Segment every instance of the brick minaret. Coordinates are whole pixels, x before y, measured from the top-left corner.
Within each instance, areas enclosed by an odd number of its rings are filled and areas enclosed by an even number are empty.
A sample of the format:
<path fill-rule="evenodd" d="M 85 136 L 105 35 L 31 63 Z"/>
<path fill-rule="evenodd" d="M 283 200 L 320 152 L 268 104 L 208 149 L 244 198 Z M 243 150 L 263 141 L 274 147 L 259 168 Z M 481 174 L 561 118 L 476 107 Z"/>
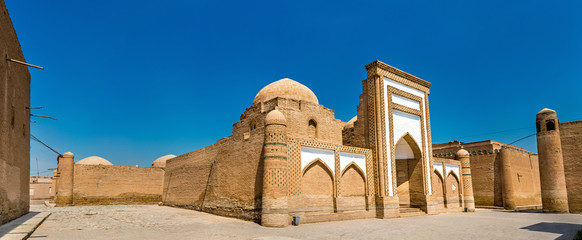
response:
<path fill-rule="evenodd" d="M 263 226 L 272 227 L 284 227 L 289 224 L 288 205 L 287 199 L 288 191 L 288 179 L 287 148 L 286 119 L 280 111 L 273 110 L 265 116 L 265 138 L 263 151 L 264 157 L 263 180 L 262 203 L 262 211 L 261 222 Z"/>
<path fill-rule="evenodd" d="M 465 149 L 461 149 L 456 152 L 456 158 L 460 161 L 462 169 L 462 180 L 464 203 L 464 207 L 470 212 L 475 212 L 475 204 L 473 192 L 472 180 L 470 164 L 470 154 Z"/>
<path fill-rule="evenodd" d="M 553 110 L 545 108 L 536 114 L 537 141 L 537 145 L 539 157 L 539 163 L 542 203 L 544 212 L 561 213 L 568 213 L 569 211 L 563 160 L 559 127 L 559 121 L 556 112 Z"/>
<path fill-rule="evenodd" d="M 73 204 L 73 189 L 74 167 L 74 154 L 70 152 L 67 152 L 62 155 L 58 157 L 57 178 L 55 198 L 55 203 L 59 206 L 65 206 Z"/>

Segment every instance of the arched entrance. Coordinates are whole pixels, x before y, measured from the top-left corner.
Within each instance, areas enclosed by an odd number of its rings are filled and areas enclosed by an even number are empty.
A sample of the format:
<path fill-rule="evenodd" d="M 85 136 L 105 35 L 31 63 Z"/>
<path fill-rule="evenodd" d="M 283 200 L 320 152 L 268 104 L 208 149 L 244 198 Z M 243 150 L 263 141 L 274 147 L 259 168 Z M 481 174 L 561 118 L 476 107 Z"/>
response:
<path fill-rule="evenodd" d="M 406 134 L 395 144 L 395 152 L 397 192 L 399 199 L 400 207 L 420 207 L 424 205 L 424 200 L 423 171 L 421 161 L 421 154 L 420 149 L 410 134 Z"/>

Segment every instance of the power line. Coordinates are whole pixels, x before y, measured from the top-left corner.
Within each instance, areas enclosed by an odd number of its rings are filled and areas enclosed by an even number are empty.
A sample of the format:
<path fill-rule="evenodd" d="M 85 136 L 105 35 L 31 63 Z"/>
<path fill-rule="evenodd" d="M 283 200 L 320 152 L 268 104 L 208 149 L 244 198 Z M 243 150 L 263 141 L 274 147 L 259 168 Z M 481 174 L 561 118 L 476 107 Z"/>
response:
<path fill-rule="evenodd" d="M 58 154 L 59 156 L 61 155 L 63 154 L 61 154 L 46 144 L 36 137 L 34 135 L 30 134 L 31 139 L 32 139 L 38 142 L 52 151 Z"/>
<path fill-rule="evenodd" d="M 494 134 L 507 132 L 521 130 L 527 129 L 531 129 L 535 127 L 526 127 L 524 128 L 519 128 L 506 130 L 494 132 L 480 134 L 474 135 L 464 136 L 460 137 L 456 137 L 456 139 L 460 139 L 464 138 L 480 136 L 490 135 Z M 438 141 L 449 139 L 450 138 L 445 138 L 441 139 L 435 140 Z"/>
<path fill-rule="evenodd" d="M 535 133 L 530 135 L 529 135 L 519 139 L 508 144 L 511 145 L 517 142 L 533 136 L 537 134 Z"/>

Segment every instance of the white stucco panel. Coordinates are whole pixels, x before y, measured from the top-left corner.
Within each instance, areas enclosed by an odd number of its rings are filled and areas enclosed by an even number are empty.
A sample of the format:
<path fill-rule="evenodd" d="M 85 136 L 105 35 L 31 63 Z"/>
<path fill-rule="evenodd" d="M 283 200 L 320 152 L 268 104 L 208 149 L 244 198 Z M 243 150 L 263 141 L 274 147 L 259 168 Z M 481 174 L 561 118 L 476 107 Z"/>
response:
<path fill-rule="evenodd" d="M 417 145 L 420 149 L 422 147 L 421 126 L 420 116 L 418 116 L 406 113 L 400 111 L 394 110 L 393 113 L 394 138 L 394 145 L 403 136 L 407 133 L 409 133 L 415 141 Z"/>
<path fill-rule="evenodd" d="M 462 177 L 459 175 L 460 171 L 459 170 L 459 166 L 457 165 L 446 164 L 445 169 L 446 167 L 447 175 L 446 173 L 445 177 L 448 176 L 448 175 L 451 171 L 454 172 L 457 177 L 458 178 Z"/>
<path fill-rule="evenodd" d="M 443 167 L 442 163 L 433 163 L 433 169 L 437 171 L 437 172 L 441 174 L 441 176 L 446 176 L 443 173 Z"/>
<path fill-rule="evenodd" d="M 387 85 L 414 95 L 420 97 L 421 97 L 423 103 L 425 102 L 425 93 L 419 90 L 405 85 L 385 77 L 384 80 L 384 89 L 387 89 Z M 424 143 L 427 149 L 421 149 L 423 156 L 425 159 L 425 165 L 428 173 L 430 173 L 430 153 L 428 149 L 429 144 L 428 133 L 427 131 L 420 133 L 420 129 L 418 136 L 413 136 L 417 142 L 417 143 L 421 143 L 422 138 L 418 137 L 422 133 L 426 139 Z M 428 109 L 426 105 L 422 104 L 421 112 L 425 113 L 423 117 L 424 123 L 424 129 L 428 130 L 426 114 Z M 392 196 L 392 190 L 391 167 L 389 164 L 388 168 L 389 182 L 389 195 Z M 385 102 L 386 121 L 388 121 L 388 103 L 386 97 Z M 388 133 L 390 128 L 386 127 L 387 134 L 386 135 L 386 143 L 391 142 L 388 138 L 389 134 Z M 429 194 L 432 195 L 432 186 L 430 183 L 428 186 Z M 396 134 L 396 131 L 395 131 L 395 138 L 393 141 L 397 141 L 401 135 Z M 431 176 L 430 174 L 426 175 L 428 182 L 430 182 Z M 390 155 L 390 147 L 387 150 L 389 157 Z M 390 126 L 388 122 L 386 122 L 386 126 Z M 394 127 L 397 131 L 398 129 L 395 124 Z M 419 144 L 419 147 L 422 148 L 422 144 Z M 392 159 L 388 159 L 389 163 Z M 417 125 L 420 126 L 420 124 Z"/>
<path fill-rule="evenodd" d="M 400 139 L 397 143 L 395 147 L 395 158 L 398 159 L 414 159 L 414 155 L 413 151 L 408 143 L 405 139 Z"/>
<path fill-rule="evenodd" d="M 306 147 L 301 147 L 301 170 L 303 171 L 307 165 L 308 164 L 314 160 L 319 158 L 320 159 L 329 167 L 331 171 L 335 174 L 335 161 L 334 152 L 335 151 L 322 149 Z"/>
<path fill-rule="evenodd" d="M 418 110 L 420 110 L 420 103 L 414 100 L 400 96 L 401 95 L 392 94 L 392 99 L 393 103 L 399 104 L 404 106 Z"/>
<path fill-rule="evenodd" d="M 340 167 L 341 171 L 344 171 L 347 166 L 352 162 L 358 166 L 363 172 L 365 176 L 367 175 L 366 162 L 366 160 L 365 155 L 359 154 L 350 153 L 340 152 Z"/>

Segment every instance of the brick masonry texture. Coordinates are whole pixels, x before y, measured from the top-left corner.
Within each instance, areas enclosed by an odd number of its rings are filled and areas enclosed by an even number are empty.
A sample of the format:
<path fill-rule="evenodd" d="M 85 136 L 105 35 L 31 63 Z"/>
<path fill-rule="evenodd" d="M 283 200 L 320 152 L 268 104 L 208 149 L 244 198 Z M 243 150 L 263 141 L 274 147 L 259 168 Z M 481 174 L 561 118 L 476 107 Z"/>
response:
<path fill-rule="evenodd" d="M 74 205 L 94 204 L 156 204 L 161 201 L 162 187 L 164 170 L 160 168 L 140 167 L 105 165 L 88 165 L 76 164 L 74 170 L 73 201 Z"/>
<path fill-rule="evenodd" d="M 582 121 L 574 121 L 572 122 L 568 122 L 560 123 L 560 133 L 563 156 L 564 166 L 569 207 L 570 213 L 582 213 L 582 145 Z"/>
<path fill-rule="evenodd" d="M 513 153 L 508 155 L 512 173 L 510 176 L 515 175 L 515 179 L 509 180 L 516 192 L 511 200 L 517 204 L 517 207 L 525 207 L 538 208 L 541 204 L 538 160 L 537 155 L 526 151 L 520 148 L 499 142 L 489 140 L 470 143 L 453 142 L 440 144 L 433 144 L 433 156 L 451 159 L 455 157 L 455 153 L 462 147 L 470 153 L 470 162 L 475 203 L 477 206 L 503 206 L 503 182 L 504 184 L 502 164 L 503 160 L 499 153 L 505 145 Z"/>
<path fill-rule="evenodd" d="M 0 133 L 0 225 L 29 212 L 29 180 L 30 158 L 30 120 L 28 107 L 30 106 L 30 75 L 26 66 L 6 61 L 4 57 L 25 61 L 24 57 L 15 31 L 5 5 L 4 0 L 0 0 L 0 46 L 0 97 Z"/>

